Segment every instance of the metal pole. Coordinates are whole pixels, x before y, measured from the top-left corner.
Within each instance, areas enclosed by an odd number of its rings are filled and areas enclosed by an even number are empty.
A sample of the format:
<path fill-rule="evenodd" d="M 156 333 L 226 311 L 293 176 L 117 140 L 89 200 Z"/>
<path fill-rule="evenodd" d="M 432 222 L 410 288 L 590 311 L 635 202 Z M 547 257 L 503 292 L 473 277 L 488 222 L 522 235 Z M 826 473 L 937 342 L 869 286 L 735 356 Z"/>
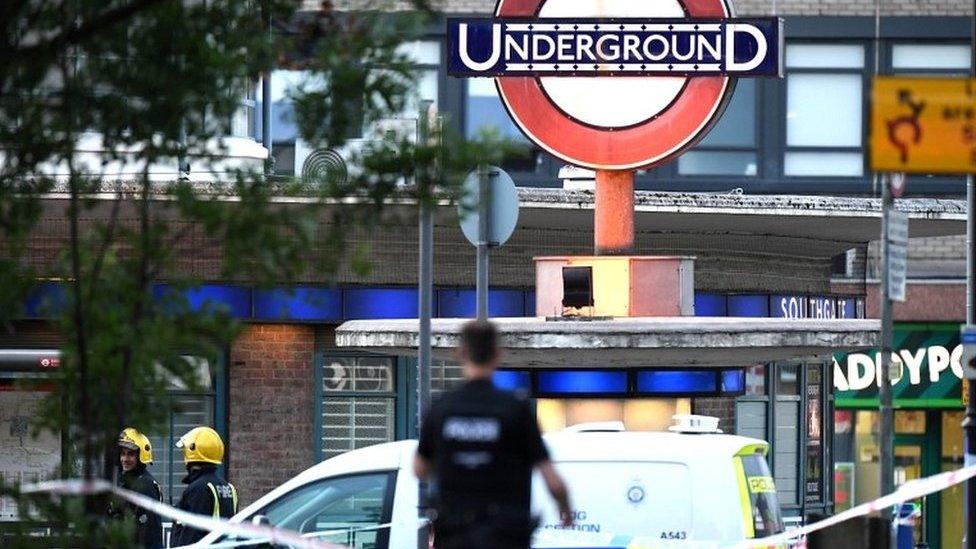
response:
<path fill-rule="evenodd" d="M 490 223 L 490 186 L 489 181 L 492 176 L 487 166 L 481 164 L 478 168 L 478 175 L 479 191 L 478 195 L 479 221 L 476 267 L 476 308 L 478 320 L 486 320 L 488 316 L 488 286 Z"/>
<path fill-rule="evenodd" d="M 265 175 L 272 174 L 274 167 L 274 158 L 272 154 L 272 141 L 271 114 L 272 110 L 271 99 L 272 88 L 271 82 L 273 66 L 267 68 L 262 77 L 262 102 L 261 109 L 262 131 L 262 145 L 266 149 L 268 156 L 264 168 Z M 269 40 L 273 40 L 273 30 L 271 22 L 271 16 L 265 7 L 264 19 L 269 33 Z"/>
<path fill-rule="evenodd" d="M 431 377 L 431 327 L 432 305 L 433 223 L 433 192 L 421 193 L 421 207 L 419 223 L 419 317 L 417 380 L 417 426 L 418 432 L 423 424 L 423 418 L 430 405 Z M 426 101 L 421 104 L 421 113 L 418 119 L 418 143 L 427 144 L 427 112 L 432 102 Z M 417 181 L 422 185 L 428 185 L 432 182 Z"/>
<path fill-rule="evenodd" d="M 879 392 L 880 437 L 880 479 L 881 495 L 890 494 L 894 489 L 893 467 L 894 463 L 894 445 L 892 391 L 890 370 L 892 347 L 892 302 L 890 298 L 889 273 L 890 266 L 889 255 L 889 215 L 894 202 L 888 183 L 883 174 L 879 174 L 882 192 L 881 255 L 882 265 L 881 282 L 881 331 L 880 360 L 881 376 Z M 882 509 L 884 519 L 892 519 L 891 508 Z"/>
<path fill-rule="evenodd" d="M 890 211 L 893 206 L 893 197 L 885 174 L 877 174 L 882 194 L 881 247 L 881 259 L 882 263 L 880 287 L 881 325 L 881 338 L 879 366 L 881 370 L 879 393 L 880 447 L 880 490 L 882 495 L 890 494 L 894 489 L 894 446 L 892 390 L 890 373 L 893 323 L 892 318 L 892 302 L 890 298 L 889 273 L 890 268 L 889 253 L 889 221 Z M 875 0 L 874 67 L 875 77 L 880 73 L 880 28 L 881 0 Z M 882 508 L 882 517 L 887 520 L 892 520 L 892 508 Z"/>
<path fill-rule="evenodd" d="M 967 324 L 973 324 L 976 311 L 976 288 L 974 288 L 974 273 L 976 257 L 976 221 L 974 221 L 974 210 L 976 210 L 976 189 L 974 189 L 974 178 L 971 174 L 967 179 L 967 299 L 966 317 Z M 964 464 L 967 466 L 976 464 L 976 380 L 971 380 L 968 384 L 968 399 L 965 416 L 962 425 L 965 438 L 965 457 Z M 976 549 L 976 479 L 970 479 L 965 486 L 965 507 L 966 525 L 965 549 Z M 971 23 L 971 75 L 976 76 L 976 11 L 974 11 Z M 976 0 L 974 0 L 974 10 L 976 10 Z"/>
<path fill-rule="evenodd" d="M 270 70 L 262 76 L 262 103 L 261 107 L 262 127 L 262 144 L 268 153 L 268 160 L 265 164 L 266 174 L 270 171 L 272 164 L 272 150 L 271 105 L 271 72 Z"/>
<path fill-rule="evenodd" d="M 976 203 L 976 193 L 973 176 L 967 176 L 967 301 L 966 314 L 967 324 L 973 324 L 976 311 L 976 289 L 974 289 L 974 261 L 976 261 L 976 222 L 973 214 Z M 968 400 L 962 426 L 965 438 L 965 455 L 964 466 L 976 465 L 976 380 L 971 380 L 968 384 Z M 964 548 L 969 549 L 976 549 L 976 500 L 976 479 L 970 479 L 965 486 L 965 505 L 966 527 Z M 976 44 L 974 44 L 974 61 L 976 61 Z"/>

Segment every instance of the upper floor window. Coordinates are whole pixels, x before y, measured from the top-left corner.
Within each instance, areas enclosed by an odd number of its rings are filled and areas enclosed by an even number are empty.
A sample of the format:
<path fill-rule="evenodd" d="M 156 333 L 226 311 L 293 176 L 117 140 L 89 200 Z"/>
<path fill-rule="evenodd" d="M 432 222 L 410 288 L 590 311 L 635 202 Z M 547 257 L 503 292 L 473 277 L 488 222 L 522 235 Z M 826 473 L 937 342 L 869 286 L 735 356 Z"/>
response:
<path fill-rule="evenodd" d="M 541 150 L 529 141 L 509 115 L 498 92 L 493 78 L 471 78 L 466 80 L 466 92 L 464 106 L 464 130 L 466 138 L 473 139 L 486 130 L 494 132 L 497 136 L 519 146 L 518 151 L 501 160 L 500 167 L 510 172 L 536 172 L 543 163 L 543 156 Z"/>
<path fill-rule="evenodd" d="M 787 46 L 786 64 L 788 71 L 786 101 L 786 147 L 784 161 L 784 176 L 838 176 L 859 177 L 864 174 L 863 139 L 863 100 L 865 53 L 863 46 L 838 44 L 827 45 L 796 44 Z"/>
<path fill-rule="evenodd" d="M 711 175 L 755 177 L 758 173 L 757 146 L 757 114 L 756 110 L 757 94 L 757 84 L 755 79 L 739 79 L 730 102 L 721 118 L 701 142 L 693 149 L 678 157 L 678 172 L 682 175 Z"/>
<path fill-rule="evenodd" d="M 967 73 L 970 69 L 970 46 L 961 44 L 893 44 L 891 58 L 893 72 L 898 73 L 922 72 L 951 73 Z"/>
<path fill-rule="evenodd" d="M 363 103 L 359 103 L 358 122 L 353 123 L 345 137 L 351 141 L 369 140 L 382 138 L 385 131 L 397 130 L 397 137 L 410 138 L 414 135 L 421 105 L 428 101 L 437 106 L 439 99 L 440 86 L 439 67 L 441 63 L 441 46 L 437 40 L 405 42 L 397 47 L 397 54 L 410 63 L 413 79 L 410 90 L 404 97 L 403 109 L 399 112 L 384 112 L 381 123 L 365 120 Z M 328 83 L 322 75 L 305 70 L 274 70 L 271 75 L 271 87 L 272 117 L 271 130 L 276 174 L 301 175 L 304 160 L 313 149 L 299 136 L 293 96 L 303 89 L 319 91 L 328 88 Z M 261 116 L 256 116 L 253 125 L 256 139 L 261 137 L 263 131 Z M 259 109 L 263 99 L 260 87 L 255 104 Z M 355 148 L 355 144 L 350 144 L 349 149 Z"/>
<path fill-rule="evenodd" d="M 528 143 L 528 141 L 511 118 L 505 108 L 496 88 L 494 78 L 471 78 L 467 81 L 467 92 L 465 102 L 465 135 L 469 140 L 486 130 L 495 131 L 501 137 L 515 141 Z"/>

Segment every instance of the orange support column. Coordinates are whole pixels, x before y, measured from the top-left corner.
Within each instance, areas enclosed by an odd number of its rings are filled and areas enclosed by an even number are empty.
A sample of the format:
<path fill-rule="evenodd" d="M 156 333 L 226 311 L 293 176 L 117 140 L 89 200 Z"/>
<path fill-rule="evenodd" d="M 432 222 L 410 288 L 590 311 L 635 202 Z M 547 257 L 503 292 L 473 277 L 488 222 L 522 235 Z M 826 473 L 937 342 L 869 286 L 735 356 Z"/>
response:
<path fill-rule="evenodd" d="M 617 171 L 597 170 L 595 182 L 594 239 L 595 255 L 623 255 L 632 252 L 634 245 L 634 170 Z"/>

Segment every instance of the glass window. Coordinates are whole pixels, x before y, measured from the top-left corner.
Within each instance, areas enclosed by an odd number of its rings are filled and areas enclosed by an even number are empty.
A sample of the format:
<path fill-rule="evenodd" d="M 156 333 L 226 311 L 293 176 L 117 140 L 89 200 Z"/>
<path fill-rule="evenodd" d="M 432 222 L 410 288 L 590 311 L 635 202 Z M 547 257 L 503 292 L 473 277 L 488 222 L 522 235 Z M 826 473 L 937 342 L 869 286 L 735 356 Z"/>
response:
<path fill-rule="evenodd" d="M 766 394 L 766 376 L 767 368 L 766 364 L 760 363 L 749 367 L 745 369 L 746 377 L 746 394 L 761 396 Z"/>
<path fill-rule="evenodd" d="M 767 405 L 767 401 L 738 401 L 736 404 L 736 411 L 735 420 L 736 424 L 735 433 L 738 435 L 765 440 L 767 439 L 767 434 L 766 427 L 767 419 L 766 415 Z"/>
<path fill-rule="evenodd" d="M 350 450 L 395 440 L 395 412 L 396 408 L 395 357 L 363 355 L 355 356 L 327 357 L 322 361 L 321 384 L 322 405 L 321 410 L 322 431 L 319 440 L 322 458 L 326 459 Z"/>
<path fill-rule="evenodd" d="M 169 411 L 169 420 L 164 424 L 166 428 L 158 432 L 146 433 L 152 445 L 155 462 L 147 467 L 159 483 L 164 503 L 177 504 L 185 487 L 181 480 L 185 475 L 182 451 L 174 446 L 178 438 L 193 428 L 202 425 L 214 426 L 215 417 L 215 381 L 218 373 L 212 362 L 201 357 L 183 356 L 186 361 L 195 368 L 196 382 L 201 391 L 196 393 L 190 391 L 179 379 L 163 374 L 168 379 L 169 391 L 167 395 L 166 407 Z"/>
<path fill-rule="evenodd" d="M 852 44 L 792 44 L 787 47 L 786 56 L 786 67 L 791 68 L 837 68 L 860 69 L 864 67 L 865 61 L 865 52 L 863 46 Z"/>
<path fill-rule="evenodd" d="M 528 141 L 508 114 L 498 94 L 493 78 L 471 78 L 466 80 L 467 86 L 467 95 L 465 109 L 465 133 L 470 140 L 486 130 L 498 132 L 500 136 L 519 142 L 527 143 Z"/>
<path fill-rule="evenodd" d="M 897 44 L 892 46 L 892 66 L 896 71 L 903 70 L 949 70 L 968 71 L 970 67 L 970 47 L 966 45 L 938 44 Z"/>
<path fill-rule="evenodd" d="M 776 382 L 777 380 L 776 391 L 778 396 L 790 395 L 792 396 L 799 395 L 799 366 L 795 364 L 789 364 L 785 365 L 779 365 L 776 369 Z"/>
<path fill-rule="evenodd" d="M 798 450 L 800 438 L 800 405 L 799 401 L 776 401 L 774 410 L 776 426 L 773 439 L 774 455 L 773 461 L 775 482 L 779 491 L 780 499 L 784 504 L 799 504 L 799 454 Z"/>
<path fill-rule="evenodd" d="M 822 367 L 818 365 L 807 365 L 806 391 L 807 395 L 806 409 L 807 433 L 806 446 L 805 497 L 807 502 L 817 502 L 821 500 L 824 494 L 823 488 L 824 480 L 823 468 L 824 454 L 824 449 L 822 445 L 824 421 L 822 409 Z"/>
<path fill-rule="evenodd" d="M 858 177 L 864 174 L 863 157 L 861 153 L 821 152 L 787 152 L 785 156 L 784 174 L 788 176 L 841 176 Z"/>
<path fill-rule="evenodd" d="M 756 81 L 752 79 L 741 79 L 737 84 L 733 97 L 719 121 L 695 148 L 679 157 L 678 162 L 678 172 L 683 175 L 717 175 L 756 176 L 758 172 L 758 163 L 756 151 Z"/>
<path fill-rule="evenodd" d="M 835 510 L 839 512 L 853 507 L 855 465 L 854 410 L 835 410 L 834 415 L 834 498 Z"/>
<path fill-rule="evenodd" d="M 862 134 L 862 77 L 858 74 L 794 74 L 789 76 L 787 84 L 787 145 L 810 147 L 860 147 Z"/>
<path fill-rule="evenodd" d="M 719 121 L 699 144 L 699 146 L 754 146 L 756 139 L 756 79 L 740 79 L 736 85 L 733 96 Z"/>
<path fill-rule="evenodd" d="M 678 170 L 681 175 L 723 175 L 756 176 L 758 172 L 758 164 L 756 152 L 714 151 L 691 150 L 678 158 Z"/>
<path fill-rule="evenodd" d="M 786 109 L 786 151 L 784 161 L 784 174 L 788 176 L 836 176 L 859 177 L 864 175 L 863 146 L 863 125 L 864 47 L 857 45 L 826 45 L 796 44 L 787 47 L 787 65 L 791 71 L 787 78 Z"/>
<path fill-rule="evenodd" d="M 380 472 L 323 479 L 301 487 L 277 499 L 253 515 L 266 517 L 270 525 L 295 531 L 304 534 L 323 533 L 310 536 L 322 541 L 341 545 L 356 549 L 374 549 L 385 548 L 388 542 L 388 532 L 377 527 L 387 522 L 392 506 L 390 487 L 395 480 L 395 472 Z M 220 541 L 230 541 L 226 537 Z"/>
<path fill-rule="evenodd" d="M 0 383 L 0 446 L 3 456 L 0 460 L 0 481 L 17 486 L 23 483 L 32 483 L 57 478 L 57 472 L 62 464 L 62 447 L 60 434 L 45 431 L 35 434 L 31 433 L 32 419 L 39 413 L 44 399 L 48 397 L 48 393 L 43 391 L 20 390 L 15 380 L 3 379 Z M 20 513 L 15 500 L 5 497 L 0 497 L 0 522 L 19 520 Z"/>

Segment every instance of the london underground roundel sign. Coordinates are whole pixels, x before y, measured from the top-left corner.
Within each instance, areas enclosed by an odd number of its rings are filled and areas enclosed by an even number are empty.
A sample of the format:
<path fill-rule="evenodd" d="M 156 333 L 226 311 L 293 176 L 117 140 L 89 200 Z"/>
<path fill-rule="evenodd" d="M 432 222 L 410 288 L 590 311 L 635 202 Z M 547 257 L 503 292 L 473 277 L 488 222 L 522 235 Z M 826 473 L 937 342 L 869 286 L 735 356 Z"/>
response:
<path fill-rule="evenodd" d="M 493 76 L 508 114 L 534 143 L 569 163 L 596 169 L 622 170 L 657 165 L 677 155 L 703 138 L 722 112 L 733 91 L 736 76 L 781 76 L 782 31 L 779 19 L 732 19 L 732 7 L 724 0 L 499 0 L 494 18 L 448 20 L 449 74 L 466 77 Z"/>

